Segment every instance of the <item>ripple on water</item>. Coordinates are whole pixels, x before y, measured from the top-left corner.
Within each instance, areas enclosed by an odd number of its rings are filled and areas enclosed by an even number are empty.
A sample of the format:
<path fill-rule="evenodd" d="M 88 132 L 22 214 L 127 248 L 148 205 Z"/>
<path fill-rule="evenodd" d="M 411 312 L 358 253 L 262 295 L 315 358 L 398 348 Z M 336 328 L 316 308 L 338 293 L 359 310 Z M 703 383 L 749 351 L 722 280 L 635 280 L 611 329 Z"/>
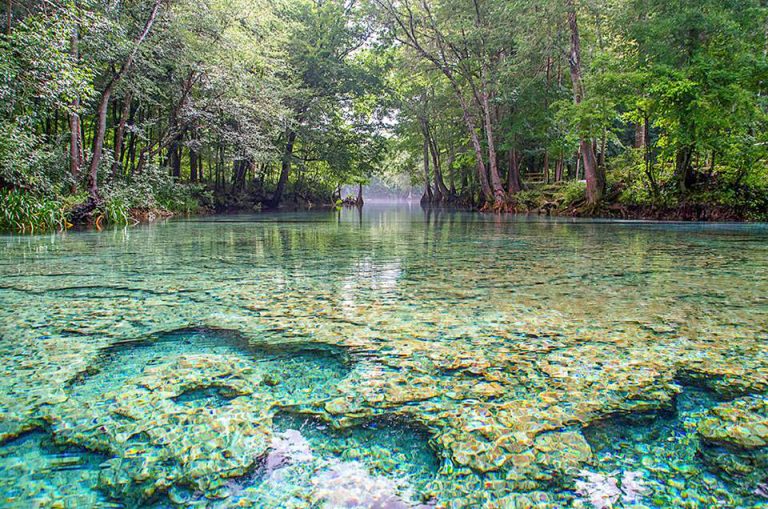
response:
<path fill-rule="evenodd" d="M 618 488 L 628 489 L 639 478 L 623 474 L 641 471 L 652 489 L 641 497 L 645 507 L 760 507 L 747 491 L 766 482 L 749 474 L 752 486 L 729 480 L 722 470 L 754 466 L 751 453 L 736 457 L 718 438 L 717 418 L 705 438 L 698 420 L 694 431 L 661 413 L 648 422 L 629 422 L 626 438 L 610 423 L 605 445 L 594 444 L 597 462 L 575 423 L 589 424 L 598 416 L 667 404 L 673 375 L 686 370 L 718 391 L 739 398 L 768 392 L 766 226 L 714 226 L 534 220 L 443 211 L 365 208 L 365 212 L 242 217 L 240 222 L 174 222 L 119 231 L 0 239 L 0 434 L 10 436 L 44 421 L 54 440 L 102 452 L 108 457 L 99 467 L 98 489 L 128 506 L 145 506 L 154 496 L 164 504 L 225 505 L 239 496 L 259 501 L 256 507 L 308 507 L 307 496 L 328 500 L 352 478 L 385 494 L 393 490 L 402 501 L 409 486 L 420 496 L 427 462 L 403 454 L 392 471 L 410 478 L 399 485 L 373 449 L 394 450 L 383 429 L 333 450 L 339 438 L 292 423 L 319 462 L 278 468 L 272 479 L 280 500 L 248 496 L 265 483 L 244 484 L 272 451 L 273 439 L 301 441 L 273 416 L 283 407 L 307 414 L 330 412 L 338 425 L 381 413 L 407 415 L 433 426 L 443 465 L 435 480 L 441 503 L 449 507 L 571 507 L 575 476 L 583 469 L 618 477 Z M 742 422 L 761 433 L 752 402 L 719 406 L 725 429 Z M 244 335 L 211 329 L 185 329 L 143 337 L 149 332 L 185 324 L 207 324 L 244 331 Z M 91 357 L 107 338 L 142 340 L 117 344 Z M 315 342 L 355 344 L 356 351 L 316 346 Z M 45 460 L 34 454 L 25 456 L 30 468 L 45 468 Z M 720 445 L 708 451 L 692 446 L 701 438 Z M 47 496 L 43 490 L 25 500 L 28 508 Z M 295 499 L 287 481 L 295 470 Z M 0 469 L 17 461 L 4 455 Z"/>

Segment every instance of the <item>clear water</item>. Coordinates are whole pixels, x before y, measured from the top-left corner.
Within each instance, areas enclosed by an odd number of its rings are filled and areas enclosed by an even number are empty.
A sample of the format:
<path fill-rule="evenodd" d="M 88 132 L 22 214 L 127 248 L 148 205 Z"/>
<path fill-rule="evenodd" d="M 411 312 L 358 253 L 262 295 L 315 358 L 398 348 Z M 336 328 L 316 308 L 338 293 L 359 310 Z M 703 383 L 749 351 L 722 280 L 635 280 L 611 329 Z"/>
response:
<path fill-rule="evenodd" d="M 205 217 L 102 232 L 71 232 L 59 236 L 0 236 L 0 507 L 583 507 L 768 507 L 768 390 L 768 226 L 553 220 L 407 208 L 368 208 L 357 210 Z M 726 436 L 714 441 L 704 430 L 707 421 L 717 417 Z"/>

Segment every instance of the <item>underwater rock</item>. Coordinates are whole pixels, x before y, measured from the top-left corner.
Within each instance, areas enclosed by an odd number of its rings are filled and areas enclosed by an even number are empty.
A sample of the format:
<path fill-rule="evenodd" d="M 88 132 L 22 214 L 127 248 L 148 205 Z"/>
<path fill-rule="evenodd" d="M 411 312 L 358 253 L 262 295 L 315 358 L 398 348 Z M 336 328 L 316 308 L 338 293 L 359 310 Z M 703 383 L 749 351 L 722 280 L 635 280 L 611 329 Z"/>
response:
<path fill-rule="evenodd" d="M 126 382 L 124 386 L 102 395 L 103 407 L 71 398 L 71 404 L 61 418 L 53 423 L 53 431 L 57 440 L 107 452 L 116 456 L 101 477 L 102 487 L 115 498 L 131 498 L 139 502 L 147 499 L 175 484 L 186 485 L 216 498 L 226 479 L 244 475 L 266 451 L 271 439 L 271 410 L 275 404 L 273 397 L 259 391 L 259 376 L 249 362 L 230 356 L 202 354 L 181 356 L 146 368 L 142 374 Z M 192 392 L 215 388 L 233 397 L 223 406 L 210 407 L 190 405 L 179 399 Z M 98 411 L 108 410 L 107 415 Z"/>
<path fill-rule="evenodd" d="M 698 423 L 697 431 L 701 439 L 700 451 L 707 464 L 734 483 L 742 494 L 748 494 L 753 486 L 764 480 L 768 467 L 768 399 L 764 396 L 749 396 L 744 398 L 721 404 L 711 409 L 707 416 Z"/>
<path fill-rule="evenodd" d="M 125 499 L 140 504 L 176 486 L 186 486 L 208 498 L 226 497 L 226 480 L 242 476 L 254 469 L 272 444 L 281 445 L 272 438 L 272 416 L 278 405 L 308 405 L 328 397 L 351 367 L 343 349 L 316 344 L 256 345 L 235 331 L 212 329 L 180 329 L 150 337 L 145 340 L 120 342 L 104 349 L 93 364 L 71 379 L 66 397 L 58 400 L 55 413 L 50 406 L 43 415 L 58 442 L 78 445 L 113 456 L 100 474 L 100 487 L 116 499 Z"/>
<path fill-rule="evenodd" d="M 109 505 L 104 495 L 97 490 L 98 472 L 102 463 L 108 457 L 76 447 L 65 447 L 55 444 L 45 429 L 28 432 L 13 440 L 4 443 L 0 448 L 0 506 L 12 508 L 44 507 L 105 507 Z M 28 502 L 32 499 L 36 500 L 34 505 Z"/>
<path fill-rule="evenodd" d="M 276 501 L 248 484 L 276 436 L 269 424 L 279 405 L 315 413 L 333 432 L 348 429 L 351 436 L 312 439 L 306 428 L 294 427 L 312 444 L 313 456 L 365 462 L 371 476 L 403 477 L 405 469 L 418 494 L 437 495 L 449 507 L 569 507 L 573 481 L 558 473 L 561 461 L 571 473 L 582 457 L 576 438 L 563 458 L 551 449 L 560 433 L 589 427 L 613 416 L 669 409 L 678 389 L 674 383 L 685 374 L 729 397 L 768 391 L 768 356 L 766 356 L 764 231 L 736 249 L 730 240 L 742 234 L 712 235 L 702 231 L 666 232 L 669 227 L 633 225 L 625 232 L 608 225 L 454 222 L 449 243 L 411 221 L 386 222 L 387 228 L 345 228 L 345 225 L 175 224 L 96 238 L 79 234 L 5 241 L 0 288 L 0 437 L 14 436 L 24 429 L 48 422 L 59 440 L 115 456 L 105 466 L 101 487 L 135 506 L 138 499 L 167 490 L 177 505 L 233 505 L 253 499 L 252 507 L 307 507 L 311 487 Z M 752 492 L 766 479 L 750 473 L 748 491 L 754 499 L 735 496 L 736 489 L 707 472 L 696 453 L 698 416 L 686 416 L 664 425 L 647 421 L 626 434 L 612 434 L 614 447 L 592 460 L 589 469 L 603 473 L 643 470 L 659 507 L 751 507 L 765 501 Z M 145 369 L 166 364 L 169 356 L 217 355 L 231 364 L 243 363 L 233 374 L 218 369 L 224 361 L 198 366 L 205 375 L 190 383 L 139 381 Z M 355 426 L 384 414 L 394 414 L 429 427 L 430 436 L 418 437 L 385 425 L 365 435 Z M 735 456 L 728 445 L 705 446 L 731 459 L 734 480 L 740 471 L 760 472 L 753 462 L 761 448 Z M 316 473 L 311 465 L 290 461 L 274 472 L 296 472 L 287 479 L 308 484 Z M 403 269 L 389 288 L 381 287 L 381 267 L 396 259 Z M 142 346 L 130 341 L 153 331 L 200 323 L 212 326 L 153 334 Z M 241 498 L 214 499 L 240 483 Z M 610 234 L 587 237 L 597 248 L 584 252 L 585 230 Z M 76 292 L 55 289 L 100 286 Z M 39 501 L 30 494 L 25 508 Z M 408 440 L 388 438 L 402 432 Z M 419 459 L 410 450 L 419 443 Z"/>
<path fill-rule="evenodd" d="M 704 351 L 694 358 L 687 359 L 678 373 L 677 378 L 684 384 L 704 387 L 715 392 L 724 398 L 736 398 L 752 393 L 763 393 L 768 391 L 768 359 L 754 355 L 758 352 L 714 352 Z M 729 358 L 738 358 L 742 361 L 738 363 L 729 362 Z"/>
<path fill-rule="evenodd" d="M 541 434 L 536 437 L 534 444 L 537 465 L 541 468 L 541 473 L 536 477 L 540 480 L 548 480 L 553 478 L 573 476 L 592 458 L 592 451 L 589 444 L 581 433 L 576 431 L 564 431 L 560 432 L 550 432 Z"/>
<path fill-rule="evenodd" d="M 293 429 L 289 429 L 279 433 L 275 434 L 270 445 L 270 450 L 265 460 L 264 467 L 268 476 L 276 470 L 292 462 L 307 462 L 313 459 L 312 449 L 308 441 L 298 430 Z"/>
<path fill-rule="evenodd" d="M 513 493 L 498 498 L 483 505 L 483 509 L 560 509 L 565 506 L 565 501 L 556 501 L 551 494 L 541 491 L 534 491 L 523 493 Z"/>
<path fill-rule="evenodd" d="M 768 446 L 768 397 L 751 396 L 716 406 L 711 409 L 709 416 L 699 422 L 697 429 L 703 440 L 709 444 L 723 445 L 740 449 L 754 449 Z"/>
<path fill-rule="evenodd" d="M 323 471 L 313 480 L 314 490 L 312 495 L 314 500 L 325 503 L 332 507 L 337 507 L 367 509 L 407 509 L 412 508 L 416 505 L 411 501 L 409 491 L 402 495 L 398 495 L 407 484 L 402 480 L 400 484 L 394 480 L 379 476 L 372 476 L 366 467 L 358 462 L 342 462 L 331 465 L 328 469 Z"/>

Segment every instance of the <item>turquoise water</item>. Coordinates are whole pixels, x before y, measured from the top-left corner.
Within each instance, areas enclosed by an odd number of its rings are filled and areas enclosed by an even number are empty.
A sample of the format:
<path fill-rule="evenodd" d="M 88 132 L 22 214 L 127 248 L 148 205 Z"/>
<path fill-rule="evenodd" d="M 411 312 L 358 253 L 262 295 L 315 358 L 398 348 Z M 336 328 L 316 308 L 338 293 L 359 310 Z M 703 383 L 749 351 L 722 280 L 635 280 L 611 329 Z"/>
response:
<path fill-rule="evenodd" d="M 202 217 L 117 230 L 0 238 L 0 507 L 476 507 L 493 508 L 688 507 L 768 508 L 768 226 L 560 220 L 400 208 Z"/>

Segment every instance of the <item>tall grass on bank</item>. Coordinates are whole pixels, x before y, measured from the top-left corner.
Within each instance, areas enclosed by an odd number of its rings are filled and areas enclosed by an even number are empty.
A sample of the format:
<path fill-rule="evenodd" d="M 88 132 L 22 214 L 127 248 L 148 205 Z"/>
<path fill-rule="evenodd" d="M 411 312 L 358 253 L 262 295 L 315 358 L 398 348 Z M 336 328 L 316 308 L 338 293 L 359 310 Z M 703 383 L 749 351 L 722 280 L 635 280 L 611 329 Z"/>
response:
<path fill-rule="evenodd" d="M 60 201 L 38 196 L 27 192 L 11 189 L 0 189 L 0 231 L 13 231 L 27 233 L 36 233 L 55 230 L 63 230 L 69 226 L 64 211 L 64 206 Z"/>

